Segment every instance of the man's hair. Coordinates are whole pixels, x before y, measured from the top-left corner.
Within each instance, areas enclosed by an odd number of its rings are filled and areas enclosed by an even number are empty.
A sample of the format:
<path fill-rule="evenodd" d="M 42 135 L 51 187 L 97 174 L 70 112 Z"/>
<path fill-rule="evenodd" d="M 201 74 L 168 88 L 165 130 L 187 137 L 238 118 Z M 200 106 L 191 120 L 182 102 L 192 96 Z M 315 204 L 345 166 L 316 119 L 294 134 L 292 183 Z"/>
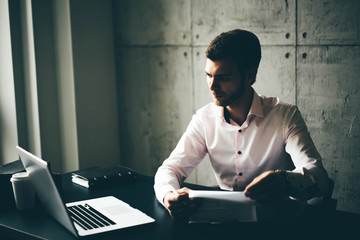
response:
<path fill-rule="evenodd" d="M 256 35 L 248 31 L 239 29 L 235 29 L 227 32 L 222 33 L 215 38 L 209 45 L 206 51 L 206 57 L 213 61 L 221 60 L 229 57 L 234 59 L 238 64 L 239 69 L 240 73 L 244 73 L 245 71 L 249 70 L 254 67 L 257 69 L 261 58 L 261 49 L 259 40 Z"/>

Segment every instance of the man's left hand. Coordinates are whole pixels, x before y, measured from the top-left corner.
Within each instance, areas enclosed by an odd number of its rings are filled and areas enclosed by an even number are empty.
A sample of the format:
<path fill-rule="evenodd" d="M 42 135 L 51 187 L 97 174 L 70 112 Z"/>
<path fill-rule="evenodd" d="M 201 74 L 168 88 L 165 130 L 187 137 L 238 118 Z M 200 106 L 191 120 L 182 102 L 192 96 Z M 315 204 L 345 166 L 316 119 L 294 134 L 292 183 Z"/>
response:
<path fill-rule="evenodd" d="M 268 202 L 278 200 L 286 195 L 286 187 L 287 181 L 286 177 L 282 172 L 270 170 L 265 172 L 261 174 L 257 177 L 246 187 L 244 192 L 245 196 L 250 197 L 250 198 L 259 202 Z"/>

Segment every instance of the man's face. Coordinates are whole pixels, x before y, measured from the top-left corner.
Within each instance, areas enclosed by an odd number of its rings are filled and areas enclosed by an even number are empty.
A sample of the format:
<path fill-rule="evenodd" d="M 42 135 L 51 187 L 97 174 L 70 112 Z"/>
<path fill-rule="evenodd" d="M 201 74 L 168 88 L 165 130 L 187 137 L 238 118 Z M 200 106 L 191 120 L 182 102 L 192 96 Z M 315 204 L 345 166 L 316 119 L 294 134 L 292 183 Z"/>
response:
<path fill-rule="evenodd" d="M 240 98 L 243 94 L 245 90 L 246 83 L 244 77 L 239 71 L 237 64 L 235 60 L 231 58 L 228 58 L 220 60 L 214 61 L 207 59 L 206 63 L 205 72 L 207 76 L 207 80 L 208 86 L 213 98 L 216 105 L 225 107 L 230 105 L 236 100 Z"/>

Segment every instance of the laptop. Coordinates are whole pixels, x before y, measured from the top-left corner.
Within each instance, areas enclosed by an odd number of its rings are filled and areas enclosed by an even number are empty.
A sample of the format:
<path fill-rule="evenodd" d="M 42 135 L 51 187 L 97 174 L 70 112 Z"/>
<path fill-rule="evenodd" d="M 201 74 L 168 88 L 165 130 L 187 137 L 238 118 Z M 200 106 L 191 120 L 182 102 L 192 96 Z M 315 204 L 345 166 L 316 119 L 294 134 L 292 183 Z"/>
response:
<path fill-rule="evenodd" d="M 91 235 L 109 231 L 119 229 L 155 222 L 155 220 L 139 210 L 132 207 L 128 204 L 112 196 L 109 196 L 74 202 L 64 204 L 53 180 L 50 168 L 50 164 L 18 146 L 16 146 L 20 158 L 24 166 L 35 189 L 41 203 L 49 214 L 54 218 L 73 234 L 77 237 Z"/>

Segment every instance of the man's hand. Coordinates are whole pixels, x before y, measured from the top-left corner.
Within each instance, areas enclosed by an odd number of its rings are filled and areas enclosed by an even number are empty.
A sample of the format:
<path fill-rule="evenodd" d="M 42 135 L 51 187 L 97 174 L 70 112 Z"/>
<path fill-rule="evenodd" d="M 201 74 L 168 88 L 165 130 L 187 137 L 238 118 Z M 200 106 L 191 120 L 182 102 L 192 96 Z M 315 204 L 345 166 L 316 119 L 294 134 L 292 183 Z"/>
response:
<path fill-rule="evenodd" d="M 277 200 L 283 197 L 287 194 L 286 189 L 287 180 L 285 175 L 281 172 L 277 171 L 266 171 L 254 179 L 245 189 L 244 194 L 248 197 L 259 202 L 268 202 L 272 201 Z"/>
<path fill-rule="evenodd" d="M 190 190 L 190 189 L 185 187 L 180 189 L 175 192 L 169 192 L 165 195 L 164 199 L 164 203 L 165 207 L 174 220 L 180 220 L 185 219 L 190 216 L 190 214 L 194 211 L 196 207 L 196 203 L 194 199 L 189 199 L 188 195 Z"/>

